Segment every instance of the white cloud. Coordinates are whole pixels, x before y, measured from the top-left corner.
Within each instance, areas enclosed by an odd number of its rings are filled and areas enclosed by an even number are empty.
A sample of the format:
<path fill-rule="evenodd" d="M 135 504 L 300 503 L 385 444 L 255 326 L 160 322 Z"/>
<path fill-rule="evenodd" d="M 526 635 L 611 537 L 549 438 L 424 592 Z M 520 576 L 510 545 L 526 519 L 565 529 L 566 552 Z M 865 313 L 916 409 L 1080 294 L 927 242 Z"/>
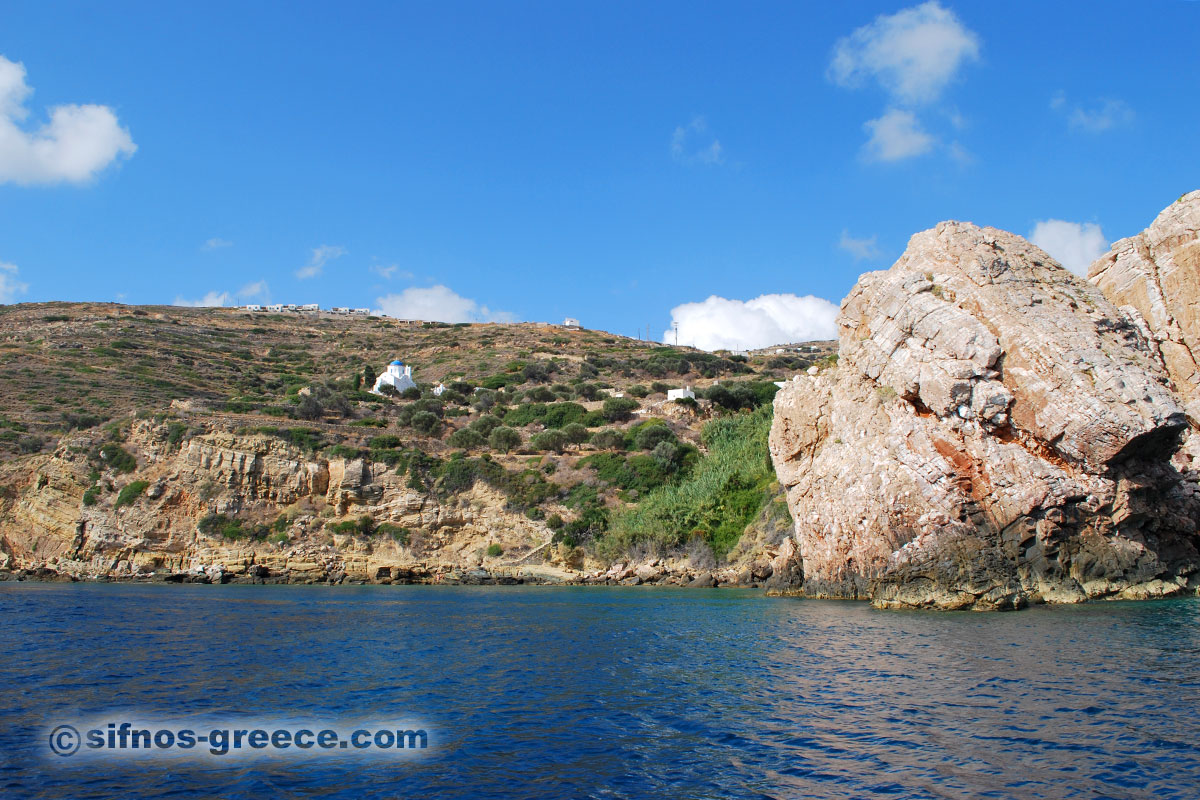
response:
<path fill-rule="evenodd" d="M 843 230 L 838 244 L 839 248 L 851 254 L 856 261 L 878 258 L 882 254 L 877 245 L 877 236 L 873 235 L 866 238 L 853 238 L 847 230 Z"/>
<path fill-rule="evenodd" d="M 269 299 L 269 288 L 267 280 L 264 279 L 244 285 L 235 293 L 224 291 L 210 291 L 201 298 L 197 299 L 188 299 L 181 296 L 176 297 L 173 305 L 188 307 L 221 307 L 232 306 L 258 299 Z"/>
<path fill-rule="evenodd" d="M 671 310 L 672 326 L 678 326 L 678 343 L 709 351 L 718 349 L 745 350 L 792 342 L 835 338 L 838 306 L 827 300 L 810 295 L 801 297 L 793 294 L 767 294 L 743 302 L 712 295 L 702 302 L 683 303 Z M 662 341 L 670 344 L 676 341 L 675 330 L 667 330 Z"/>
<path fill-rule="evenodd" d="M 930 151 L 934 144 L 934 138 L 923 130 L 919 122 L 911 111 L 890 108 L 882 117 L 866 122 L 863 127 L 872 134 L 863 149 L 863 157 L 868 161 L 891 162 L 921 155 Z"/>
<path fill-rule="evenodd" d="M 234 244 L 232 241 L 219 238 L 210 238 L 205 243 L 202 249 L 207 250 L 212 250 L 230 247 Z"/>
<path fill-rule="evenodd" d="M 1051 219 L 1037 222 L 1028 237 L 1031 242 L 1045 251 L 1072 273 L 1086 277 L 1090 264 L 1108 251 L 1110 244 L 1103 234 L 1100 226 L 1095 223 L 1078 223 Z"/>
<path fill-rule="evenodd" d="M 1071 127 L 1093 133 L 1101 133 L 1116 127 L 1132 123 L 1135 117 L 1134 111 L 1122 100 L 1110 98 L 1101 98 L 1093 108 L 1085 108 L 1078 104 L 1069 103 L 1064 92 L 1060 91 L 1053 96 L 1050 103 L 1051 108 L 1063 114 Z"/>
<path fill-rule="evenodd" d="M 10 61 L 0 54 L 0 183 L 9 182 L 26 185 L 86 181 L 120 157 L 131 157 L 137 148 L 127 129 L 122 127 L 111 108 L 100 105 L 60 105 L 49 108 L 49 121 L 35 130 L 27 130 L 18 124 L 27 118 L 26 100 L 32 91 L 25 81 L 26 71 L 22 63 Z"/>
<path fill-rule="evenodd" d="M 210 291 L 200 299 L 190 300 L 177 295 L 173 304 L 176 306 L 193 307 L 222 307 L 232 305 L 234 301 L 233 296 L 227 292 Z"/>
<path fill-rule="evenodd" d="M 0 262 L 0 304 L 6 304 L 13 303 L 18 296 L 24 294 L 28 289 L 28 284 L 18 280 L 19 269 L 15 264 Z"/>
<path fill-rule="evenodd" d="M 859 28 L 836 43 L 827 76 L 838 85 L 855 88 L 872 78 L 900 104 L 915 105 L 934 101 L 955 77 L 963 63 L 979 59 L 980 42 L 977 35 L 962 24 L 954 13 L 933 0 L 889 15 L 880 15 L 870 24 Z"/>
<path fill-rule="evenodd" d="M 709 134 L 706 119 L 702 116 L 695 116 L 687 126 L 677 126 L 672 136 L 670 149 L 673 160 L 687 164 L 698 163 L 708 165 L 718 165 L 723 163 L 723 152 L 719 140 Z"/>
<path fill-rule="evenodd" d="M 409 287 L 401 292 L 377 298 L 378 313 L 395 318 L 457 323 L 462 322 L 517 322 L 516 315 L 503 311 L 494 311 L 470 298 L 463 297 L 444 285 L 436 285 L 428 288 Z"/>
<path fill-rule="evenodd" d="M 322 245 L 313 249 L 310 261 L 295 272 L 296 277 L 301 280 L 313 278 L 321 274 L 325 265 L 329 262 L 346 254 L 346 249 L 340 246 Z"/>
<path fill-rule="evenodd" d="M 245 301 L 263 298 L 269 298 L 269 288 L 267 280 L 263 279 L 253 283 L 247 284 L 237 291 L 237 298 L 241 301 Z"/>
<path fill-rule="evenodd" d="M 391 280 L 392 278 L 409 279 L 414 278 L 413 273 L 406 271 L 401 271 L 398 264 L 382 265 L 371 265 L 370 270 L 374 272 L 386 280 Z"/>

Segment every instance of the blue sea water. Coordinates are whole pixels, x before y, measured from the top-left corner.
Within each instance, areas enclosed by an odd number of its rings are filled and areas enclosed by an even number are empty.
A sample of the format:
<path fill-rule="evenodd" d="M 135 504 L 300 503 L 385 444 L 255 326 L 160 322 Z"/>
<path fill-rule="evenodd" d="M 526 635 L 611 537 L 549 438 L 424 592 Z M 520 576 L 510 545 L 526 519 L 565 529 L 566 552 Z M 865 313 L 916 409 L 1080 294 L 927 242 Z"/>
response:
<path fill-rule="evenodd" d="M 0 798 L 875 798 L 1200 798 L 1200 600 L 1099 604 L 998 614 L 879 612 L 857 603 L 766 598 L 755 591 L 649 588 L 188 586 L 0 584 Z M 303 756 L 57 757 L 48 749 L 45 732 L 57 722 L 119 717 L 123 713 L 151 719 L 258 720 L 419 720 L 430 732 L 430 748 L 419 756 L 310 751 Z"/>

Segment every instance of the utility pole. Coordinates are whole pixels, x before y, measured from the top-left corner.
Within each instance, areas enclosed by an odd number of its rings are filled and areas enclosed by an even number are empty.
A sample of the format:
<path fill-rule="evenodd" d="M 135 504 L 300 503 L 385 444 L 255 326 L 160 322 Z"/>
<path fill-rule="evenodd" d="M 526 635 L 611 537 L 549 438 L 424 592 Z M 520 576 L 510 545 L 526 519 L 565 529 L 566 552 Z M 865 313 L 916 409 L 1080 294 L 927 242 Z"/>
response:
<path fill-rule="evenodd" d="M 674 332 L 675 346 L 678 346 L 678 323 L 673 321 L 672 325 Z"/>

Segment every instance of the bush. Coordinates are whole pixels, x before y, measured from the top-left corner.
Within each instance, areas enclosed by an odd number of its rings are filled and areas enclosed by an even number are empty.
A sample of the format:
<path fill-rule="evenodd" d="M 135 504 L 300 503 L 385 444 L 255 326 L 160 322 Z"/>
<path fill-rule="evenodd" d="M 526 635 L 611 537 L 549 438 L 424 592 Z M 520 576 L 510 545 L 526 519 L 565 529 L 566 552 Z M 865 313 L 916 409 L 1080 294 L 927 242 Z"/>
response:
<path fill-rule="evenodd" d="M 634 436 L 634 443 L 637 449 L 644 450 L 654 450 L 657 445 L 664 442 L 676 442 L 677 438 L 671 429 L 664 424 L 646 424 L 639 427 Z"/>
<path fill-rule="evenodd" d="M 101 446 L 98 451 L 99 458 L 116 473 L 121 474 L 133 472 L 137 466 L 136 458 L 117 444 L 109 442 Z"/>
<path fill-rule="evenodd" d="M 601 412 L 606 420 L 610 422 L 616 422 L 626 420 L 632 416 L 632 412 L 639 407 L 638 401 L 628 398 L 610 398 L 604 401 Z"/>
<path fill-rule="evenodd" d="M 506 453 L 519 446 L 521 442 L 521 437 L 519 433 L 512 428 L 506 427 L 497 427 L 491 433 L 488 439 L 488 443 L 491 449 Z"/>
<path fill-rule="evenodd" d="M 557 402 L 547 406 L 541 417 L 541 421 L 546 428 L 562 428 L 569 424 L 578 423 L 586 416 L 587 412 L 583 406 L 572 402 Z"/>
<path fill-rule="evenodd" d="M 551 390 L 543 386 L 539 386 L 529 390 L 525 394 L 527 401 L 532 402 L 550 403 L 558 399 L 558 396 Z"/>
<path fill-rule="evenodd" d="M 649 389 L 642 385 L 636 385 L 628 389 L 628 394 L 637 398 L 645 398 L 651 393 Z"/>
<path fill-rule="evenodd" d="M 541 403 L 527 403 L 515 407 L 506 414 L 503 421 L 506 426 L 513 427 L 523 427 L 536 421 L 540 421 L 546 412 L 547 406 Z"/>
<path fill-rule="evenodd" d="M 590 433 L 586 427 L 579 423 L 574 422 L 564 426 L 561 430 L 569 443 L 578 445 L 587 441 L 590 437 Z"/>
<path fill-rule="evenodd" d="M 483 435 L 469 428 L 465 428 L 454 431 L 449 438 L 449 444 L 453 447 L 465 449 L 477 449 L 484 445 L 485 440 Z"/>
<path fill-rule="evenodd" d="M 90 506 L 95 505 L 98 501 L 98 496 L 101 490 L 100 486 L 94 485 L 85 491 L 82 498 L 82 502 L 84 506 Z"/>
<path fill-rule="evenodd" d="M 631 549 L 648 545 L 662 549 L 677 549 L 683 546 L 694 532 L 699 531 L 718 558 L 724 558 L 769 498 L 776 477 L 768 455 L 767 438 L 771 423 L 771 408 L 768 404 L 751 413 L 715 420 L 704 427 L 703 438 L 709 453 L 696 464 L 688 477 L 679 482 L 661 486 L 642 498 L 638 505 L 623 511 L 614 517 L 609 531 L 598 544 L 598 553 L 607 558 L 620 557 Z M 658 463 L 653 456 L 634 456 L 630 461 L 641 458 Z"/>
<path fill-rule="evenodd" d="M 412 416 L 410 425 L 415 431 L 429 436 L 433 436 L 440 432 L 441 426 L 441 421 L 436 415 L 428 411 L 420 411 Z"/>
<path fill-rule="evenodd" d="M 381 523 L 375 530 L 376 535 L 384 536 L 388 536 L 397 542 L 402 545 L 407 545 L 410 539 L 410 532 L 408 528 L 397 525 L 393 523 Z"/>
<path fill-rule="evenodd" d="M 492 543 L 487 547 L 486 553 L 488 557 L 497 557 L 503 554 L 503 548 L 497 543 Z"/>
<path fill-rule="evenodd" d="M 553 451 L 557 453 L 563 452 L 569 443 L 567 437 L 562 431 L 556 430 L 549 430 L 531 437 L 530 445 L 534 450 L 541 451 Z"/>
<path fill-rule="evenodd" d="M 114 508 L 119 508 L 134 503 L 144 492 L 150 485 L 148 481 L 140 480 L 128 484 L 120 491 L 114 504 Z"/>
<path fill-rule="evenodd" d="M 237 540 L 246 537 L 264 539 L 271 530 L 265 525 L 258 525 L 247 528 L 242 521 L 222 514 L 209 513 L 196 524 L 201 533 L 209 535 L 219 535 L 226 539 Z"/>
<path fill-rule="evenodd" d="M 620 431 L 610 428 L 606 428 L 591 435 L 591 444 L 599 450 L 625 450 L 625 437 Z"/>
<path fill-rule="evenodd" d="M 401 440 L 398 436 L 390 434 L 384 434 L 370 438 L 368 445 L 371 450 L 391 449 L 396 448 L 401 446 Z"/>
<path fill-rule="evenodd" d="M 485 437 L 489 436 L 491 432 L 502 425 L 502 421 L 497 417 L 493 415 L 483 415 L 469 424 L 469 428 L 474 431 Z"/>

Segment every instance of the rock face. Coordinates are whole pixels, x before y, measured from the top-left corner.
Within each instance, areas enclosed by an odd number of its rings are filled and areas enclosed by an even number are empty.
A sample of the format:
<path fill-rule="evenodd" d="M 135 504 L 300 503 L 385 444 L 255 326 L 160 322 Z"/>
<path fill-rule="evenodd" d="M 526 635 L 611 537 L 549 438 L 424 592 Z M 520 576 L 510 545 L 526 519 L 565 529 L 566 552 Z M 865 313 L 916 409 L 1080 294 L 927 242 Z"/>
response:
<path fill-rule="evenodd" d="M 1152 344 L 1158 351 L 1193 421 L 1200 420 L 1200 268 L 1200 190 L 1185 195 L 1162 212 L 1144 233 L 1116 242 L 1109 253 L 1090 266 L 1089 277 L 1112 303 L 1136 318 L 1144 319 Z"/>
<path fill-rule="evenodd" d="M 1005 231 L 951 222 L 916 235 L 892 269 L 865 274 L 842 304 L 838 365 L 817 375 L 798 376 L 776 395 L 771 453 L 795 523 L 797 592 L 811 596 L 867 598 L 884 607 L 1013 608 L 1032 602 L 1069 602 L 1104 596 L 1142 597 L 1180 592 L 1200 567 L 1197 531 L 1200 508 L 1195 480 L 1170 462 L 1188 423 L 1156 351 L 1142 326 L 1108 302 L 1099 289 L 1069 274 L 1040 249 Z"/>

